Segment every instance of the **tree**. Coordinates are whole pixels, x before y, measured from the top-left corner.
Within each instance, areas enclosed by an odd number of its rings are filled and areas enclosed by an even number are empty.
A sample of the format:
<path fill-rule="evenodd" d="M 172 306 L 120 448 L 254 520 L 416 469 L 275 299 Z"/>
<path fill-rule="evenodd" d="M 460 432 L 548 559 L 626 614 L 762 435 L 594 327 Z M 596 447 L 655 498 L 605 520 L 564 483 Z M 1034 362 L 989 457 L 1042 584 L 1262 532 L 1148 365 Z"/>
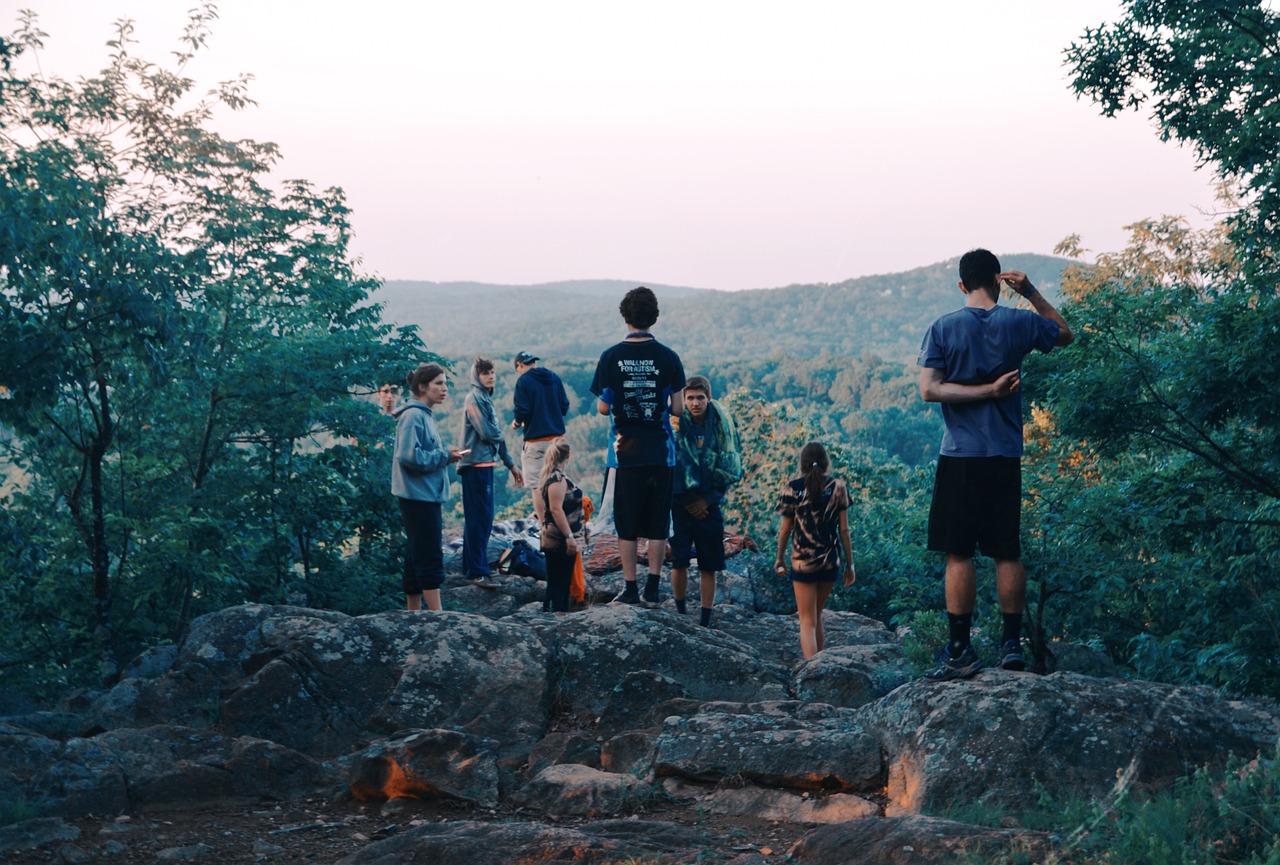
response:
<path fill-rule="evenodd" d="M 1280 216 L 1280 17 L 1268 4 L 1254 0 L 1130 2 L 1118 23 L 1090 29 L 1066 51 L 1077 93 L 1095 100 L 1104 114 L 1149 107 L 1163 138 L 1189 143 L 1238 196 L 1222 231 L 1194 232 L 1172 219 L 1137 224 L 1128 250 L 1101 258 L 1095 270 L 1078 269 L 1064 280 L 1084 336 L 1073 360 L 1050 373 L 1050 387 L 1063 395 L 1051 407 L 1064 433 L 1096 450 L 1111 472 L 1123 471 L 1145 507 L 1144 548 L 1175 557 L 1141 612 L 1145 627 L 1136 640 L 1140 653 L 1195 663 L 1225 651 L 1250 688 L 1275 688 L 1279 642 L 1275 564 L 1280 558 L 1280 384 L 1280 365 L 1271 349 L 1280 333 L 1280 294 L 1276 253 Z"/>
<path fill-rule="evenodd" d="M 340 189 L 317 191 L 304 181 L 290 181 L 278 192 L 267 182 L 280 157 L 273 144 L 226 140 L 211 129 L 216 111 L 250 105 L 243 79 L 222 84 L 204 99 L 192 98 L 195 83 L 182 72 L 207 39 L 215 8 L 207 2 L 193 10 L 172 70 L 133 56 L 130 21 L 119 22 L 107 66 L 96 76 L 73 83 L 22 68 L 44 43 L 34 13 L 23 13 L 17 33 L 0 44 L 0 213 L 0 340 L 9 348 L 0 359 L 0 421 L 12 428 L 14 463 L 29 472 L 29 484 L 12 494 L 15 506 L 44 509 L 50 519 L 69 518 L 81 551 L 43 564 L 66 594 L 89 575 L 103 678 L 114 677 L 118 649 L 111 603 L 123 600 L 133 611 L 124 643 L 177 635 L 190 617 L 194 600 L 210 605 L 281 594 L 295 574 L 307 579 L 318 538 L 377 536 L 345 509 L 325 506 L 343 497 L 344 450 L 373 458 L 368 428 L 379 417 L 372 402 L 357 399 L 429 356 L 411 329 L 392 332 L 368 298 L 378 283 L 360 275 L 348 252 L 349 214 Z M 47 587 L 49 573 L 18 575 Z"/>

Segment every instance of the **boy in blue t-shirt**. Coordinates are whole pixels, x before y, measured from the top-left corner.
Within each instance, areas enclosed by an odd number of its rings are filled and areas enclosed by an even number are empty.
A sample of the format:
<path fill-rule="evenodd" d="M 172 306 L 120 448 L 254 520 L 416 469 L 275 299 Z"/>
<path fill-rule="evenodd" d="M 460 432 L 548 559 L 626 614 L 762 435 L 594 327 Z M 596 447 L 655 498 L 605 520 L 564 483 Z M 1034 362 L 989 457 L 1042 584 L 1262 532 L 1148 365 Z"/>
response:
<path fill-rule="evenodd" d="M 1020 366 L 1026 354 L 1068 344 L 1075 338 L 1064 319 L 1019 270 L 1002 272 L 997 257 L 983 248 L 962 255 L 959 271 L 965 306 L 936 320 L 926 333 L 918 357 L 921 398 L 942 404 L 945 431 L 940 453 L 929 520 L 928 549 L 946 553 L 945 591 L 950 633 L 948 644 L 938 652 L 936 667 L 927 677 L 941 680 L 972 677 L 982 666 L 969 642 L 976 592 L 976 577 L 973 559 L 977 547 L 996 561 L 997 589 L 1003 620 L 999 666 L 1016 671 L 1025 668 L 1020 642 L 1026 580 L 1020 552 L 1021 458 L 1023 451 Z M 1034 311 L 998 306 L 1002 283 L 1029 301 Z"/>

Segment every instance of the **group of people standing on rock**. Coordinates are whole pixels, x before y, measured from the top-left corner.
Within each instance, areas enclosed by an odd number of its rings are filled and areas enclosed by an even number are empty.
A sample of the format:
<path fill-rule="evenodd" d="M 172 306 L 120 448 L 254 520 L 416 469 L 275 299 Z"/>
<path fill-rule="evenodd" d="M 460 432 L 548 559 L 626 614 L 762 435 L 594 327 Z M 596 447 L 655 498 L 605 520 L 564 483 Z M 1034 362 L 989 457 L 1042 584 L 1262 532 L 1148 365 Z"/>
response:
<path fill-rule="evenodd" d="M 969 640 L 977 585 L 973 558 L 977 549 L 996 560 L 997 589 L 1003 620 L 998 663 L 1003 669 L 1022 670 L 1021 625 L 1026 580 L 1020 554 L 1022 422 L 1020 365 L 1026 354 L 1068 344 L 1074 338 L 1064 319 L 1019 270 L 1002 271 L 995 255 L 980 248 L 962 256 L 958 272 L 965 306 L 934 321 L 922 341 L 918 362 L 922 399 L 941 403 L 945 427 L 929 520 L 929 549 L 946 554 L 945 590 L 950 640 L 939 650 L 929 677 L 941 680 L 971 677 L 983 666 Z M 610 417 L 613 434 L 608 453 L 613 489 L 612 510 L 625 583 L 614 603 L 657 605 L 662 565 L 670 544 L 672 597 L 679 614 L 687 614 L 688 567 L 698 560 L 701 625 L 711 626 L 717 574 L 725 568 L 722 500 L 743 475 L 741 444 L 734 419 L 715 399 L 707 377 L 686 375 L 679 355 L 650 332 L 659 317 L 658 299 L 648 287 L 629 290 L 619 306 L 628 334 L 600 355 L 590 389 L 599 414 Z M 507 447 L 492 399 L 496 373 L 492 360 L 476 358 L 464 404 L 462 447 L 444 447 L 431 413 L 448 395 L 447 375 L 439 364 L 423 364 L 408 375 L 410 396 L 392 410 L 398 422 L 391 478 L 408 537 L 403 582 L 407 608 L 439 610 L 444 577 L 441 505 L 449 496 L 446 466 L 457 462 L 464 503 L 463 567 L 468 580 L 491 587 L 487 547 L 494 515 L 494 471 L 501 462 L 514 483 L 529 489 L 547 564 L 547 608 L 567 612 L 570 584 L 585 538 L 590 502 L 569 475 L 570 447 L 563 437 L 569 402 L 562 381 L 527 350 L 516 354 L 512 428 L 525 434 L 518 467 Z M 802 654 L 807 659 L 823 649 L 822 610 L 838 578 L 848 588 L 856 579 L 848 522 L 849 494 L 845 481 L 831 476 L 827 449 L 812 441 L 800 450 L 797 477 L 782 488 L 776 508 L 781 520 L 774 571 L 791 579 L 796 598 Z M 1029 301 L 1031 310 L 999 306 L 1002 284 Z M 647 540 L 645 585 L 638 586 L 639 540 Z"/>

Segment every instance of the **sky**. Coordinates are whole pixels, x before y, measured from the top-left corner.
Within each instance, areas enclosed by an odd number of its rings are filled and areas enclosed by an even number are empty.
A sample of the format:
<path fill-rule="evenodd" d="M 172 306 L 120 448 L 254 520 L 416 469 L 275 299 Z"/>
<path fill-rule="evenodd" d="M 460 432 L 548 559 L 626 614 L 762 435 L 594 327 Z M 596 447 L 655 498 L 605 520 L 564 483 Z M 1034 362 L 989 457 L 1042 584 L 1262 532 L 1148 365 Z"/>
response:
<path fill-rule="evenodd" d="M 1088 27 L 1119 18 L 1119 3 L 1105 0 L 875 0 L 649 0 L 643 4 L 598 0 L 363 0 L 221 0 L 210 40 L 187 70 L 203 90 L 247 72 L 257 107 L 219 114 L 213 127 L 226 136 L 276 142 L 283 152 L 278 175 L 343 188 L 353 212 L 353 249 L 366 273 L 386 279 L 526 284 L 575 279 L 612 279 L 729 290 L 842 280 L 927 266 L 981 245 L 998 253 L 1047 253 L 1072 233 L 1094 254 L 1123 248 L 1130 223 L 1171 213 L 1202 226 L 1213 221 L 1214 178 L 1189 149 L 1161 141 L 1150 118 L 1137 114 L 1108 119 L 1072 93 L 1062 51 Z M 135 55 L 167 62 L 196 0 L 0 0 L 0 33 L 14 30 L 19 8 L 33 8 L 48 37 L 38 59 L 43 72 L 73 79 L 104 67 L 115 19 L 134 19 Z"/>

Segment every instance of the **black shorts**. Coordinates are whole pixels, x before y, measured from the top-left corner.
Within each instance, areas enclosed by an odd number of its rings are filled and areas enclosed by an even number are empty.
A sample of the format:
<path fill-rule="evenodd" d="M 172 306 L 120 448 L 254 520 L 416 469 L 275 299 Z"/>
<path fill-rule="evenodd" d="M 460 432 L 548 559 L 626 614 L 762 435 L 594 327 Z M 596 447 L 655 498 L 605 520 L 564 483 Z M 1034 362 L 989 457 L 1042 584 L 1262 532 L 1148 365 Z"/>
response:
<path fill-rule="evenodd" d="M 614 522 L 618 539 L 632 541 L 642 538 L 653 540 L 664 540 L 668 537 L 672 492 L 673 470 L 666 466 L 637 466 L 616 469 L 614 493 Z"/>
<path fill-rule="evenodd" d="M 709 512 L 706 518 L 698 520 L 689 515 L 682 505 L 676 504 L 672 507 L 672 523 L 673 529 L 670 545 L 673 568 L 687 568 L 692 558 L 697 558 L 701 572 L 719 572 L 725 569 L 723 516 L 718 505 L 709 505 Z"/>
<path fill-rule="evenodd" d="M 930 550 L 971 558 L 977 550 L 993 559 L 1010 560 L 1020 559 L 1021 459 L 1006 457 L 980 457 L 970 458 L 939 456 L 928 526 L 928 546 Z"/>
<path fill-rule="evenodd" d="M 831 569 L 808 573 L 800 572 L 793 569 L 790 571 L 791 581 L 808 584 L 822 583 L 827 582 L 834 583 L 840 574 L 840 568 L 835 568 Z"/>

